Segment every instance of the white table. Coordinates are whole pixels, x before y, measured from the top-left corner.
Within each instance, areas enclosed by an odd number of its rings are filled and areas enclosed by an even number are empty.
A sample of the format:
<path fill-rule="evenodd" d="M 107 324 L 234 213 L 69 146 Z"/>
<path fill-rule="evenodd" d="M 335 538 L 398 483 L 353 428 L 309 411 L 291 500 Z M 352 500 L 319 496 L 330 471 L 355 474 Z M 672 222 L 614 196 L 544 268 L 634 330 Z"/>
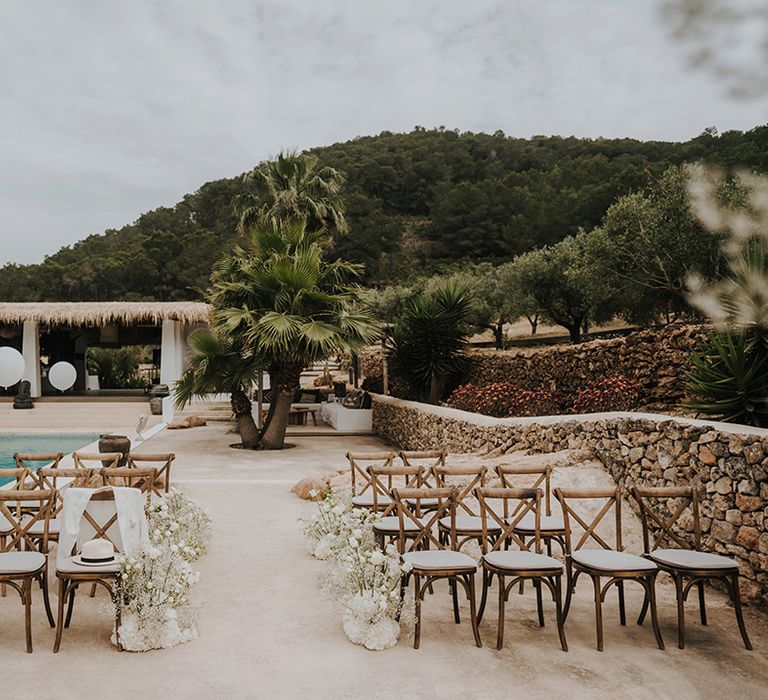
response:
<path fill-rule="evenodd" d="M 332 403 L 329 402 L 321 404 L 321 416 L 323 421 L 335 429 L 341 431 L 368 431 L 372 430 L 372 409 L 353 409 L 347 408 L 339 403 Z"/>

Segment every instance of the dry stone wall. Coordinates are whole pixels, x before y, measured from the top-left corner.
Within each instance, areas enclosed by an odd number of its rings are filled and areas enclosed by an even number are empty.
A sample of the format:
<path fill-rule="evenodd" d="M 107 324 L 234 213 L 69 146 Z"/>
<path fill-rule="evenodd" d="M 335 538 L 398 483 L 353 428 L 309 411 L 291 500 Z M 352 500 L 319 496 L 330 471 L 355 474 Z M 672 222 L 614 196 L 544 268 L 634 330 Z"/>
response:
<path fill-rule="evenodd" d="M 672 407 L 684 396 L 684 376 L 690 365 L 690 355 L 705 338 L 705 331 L 701 326 L 685 325 L 672 325 L 661 329 L 639 331 L 620 338 L 597 340 L 576 345 L 560 345 L 526 351 L 522 350 L 496 351 L 474 350 L 467 355 L 469 360 L 465 378 L 466 382 L 483 385 L 506 380 L 529 390 L 541 385 L 571 398 L 590 379 L 622 374 L 639 382 L 641 389 L 641 404 L 659 407 Z M 363 354 L 361 367 L 364 375 L 381 376 L 381 358 L 378 350 Z"/>
<path fill-rule="evenodd" d="M 452 452 L 484 452 L 495 455 L 514 451 L 553 452 L 565 449 L 580 449 L 592 452 L 620 485 L 628 489 L 635 485 L 658 486 L 678 486 L 697 485 L 704 493 L 701 514 L 703 544 L 710 550 L 737 558 L 743 576 L 741 584 L 744 597 L 768 607 L 768 431 L 736 427 L 707 421 L 692 421 L 648 414 L 598 414 L 530 419 L 499 419 L 378 396 L 373 404 L 373 428 L 381 438 L 401 449 L 446 449 Z M 681 522 L 685 528 L 692 531 L 692 520 Z"/>

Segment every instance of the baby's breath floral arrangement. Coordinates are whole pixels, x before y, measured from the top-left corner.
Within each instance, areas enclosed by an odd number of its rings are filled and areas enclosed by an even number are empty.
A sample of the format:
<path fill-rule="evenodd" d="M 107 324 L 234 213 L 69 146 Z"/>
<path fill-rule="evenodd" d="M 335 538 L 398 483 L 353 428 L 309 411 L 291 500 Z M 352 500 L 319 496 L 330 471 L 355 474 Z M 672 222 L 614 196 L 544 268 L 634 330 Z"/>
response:
<path fill-rule="evenodd" d="M 400 582 L 410 566 L 402 563 L 397 548 L 390 544 L 383 552 L 374 537 L 373 526 L 379 516 L 368 509 L 353 508 L 348 494 L 341 494 L 331 491 L 318 504 L 318 512 L 303 523 L 310 551 L 317 558 L 325 560 L 328 565 L 321 579 L 321 587 L 341 608 L 343 629 L 350 641 L 372 650 L 382 650 L 396 645 L 403 624 L 411 619 L 410 610 L 405 610 L 400 592 Z"/>
<path fill-rule="evenodd" d="M 196 615 L 189 596 L 189 588 L 199 580 L 199 575 L 190 564 L 206 552 L 211 532 L 211 519 L 207 512 L 192 498 L 177 489 L 155 499 L 147 507 L 149 541 L 137 552 L 121 561 L 120 585 L 115 590 L 115 604 L 119 605 L 121 614 L 120 639 L 123 648 L 132 651 L 144 651 L 175 646 L 198 637 Z"/>

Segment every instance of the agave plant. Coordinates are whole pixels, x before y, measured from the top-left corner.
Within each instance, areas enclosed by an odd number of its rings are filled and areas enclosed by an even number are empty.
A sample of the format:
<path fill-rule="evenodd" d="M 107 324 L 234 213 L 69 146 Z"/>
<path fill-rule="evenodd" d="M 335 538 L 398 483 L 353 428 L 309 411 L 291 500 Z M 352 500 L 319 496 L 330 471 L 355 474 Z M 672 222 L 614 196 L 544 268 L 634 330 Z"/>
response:
<path fill-rule="evenodd" d="M 239 248 L 214 271 L 210 296 L 214 308 L 213 319 L 221 331 L 250 353 L 258 363 L 269 371 L 273 396 L 258 445 L 264 449 L 280 449 L 283 445 L 292 396 L 304 368 L 339 352 L 350 352 L 373 342 L 379 335 L 379 325 L 361 302 L 356 287 L 350 283 L 361 271 L 360 266 L 339 260 L 327 261 L 324 256 L 331 239 L 325 231 L 310 231 L 303 219 L 287 222 L 263 221 L 249 231 L 248 248 Z"/>
<path fill-rule="evenodd" d="M 193 397 L 201 397 L 213 393 L 228 393 L 240 436 L 244 447 L 251 449 L 258 445 L 259 431 L 252 416 L 252 404 L 247 394 L 247 390 L 256 380 L 261 367 L 255 356 L 236 343 L 232 338 L 201 329 L 193 333 L 188 340 L 194 353 L 189 362 L 189 366 L 174 387 L 175 402 L 176 408 L 180 410 L 191 401 Z"/>
<path fill-rule="evenodd" d="M 472 304 L 472 299 L 469 290 L 454 281 L 450 281 L 431 292 L 422 294 L 409 302 L 402 318 L 395 323 L 387 342 L 387 353 L 395 373 L 404 378 L 412 388 L 417 399 L 426 399 L 431 403 L 438 403 L 447 382 L 461 372 L 464 360 L 463 352 L 466 348 Z"/>
<path fill-rule="evenodd" d="M 768 336 L 759 330 L 743 330 L 737 333 L 714 333 L 705 352 L 692 355 L 692 368 L 687 375 L 686 392 L 690 398 L 683 402 L 684 407 L 695 412 L 725 421 L 760 427 L 768 427 Z"/>

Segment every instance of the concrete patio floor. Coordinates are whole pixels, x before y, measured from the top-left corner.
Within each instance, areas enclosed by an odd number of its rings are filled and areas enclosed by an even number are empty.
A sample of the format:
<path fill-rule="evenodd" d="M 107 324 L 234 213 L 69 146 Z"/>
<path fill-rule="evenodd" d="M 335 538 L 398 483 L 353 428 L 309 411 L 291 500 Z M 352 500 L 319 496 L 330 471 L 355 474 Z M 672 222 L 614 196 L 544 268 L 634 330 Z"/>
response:
<path fill-rule="evenodd" d="M 60 654 L 51 654 L 54 632 L 47 626 L 39 591 L 33 603 L 35 653 L 24 653 L 22 608 L 14 591 L 0 601 L 0 668 L 3 696 L 21 698 L 255 698 L 312 696 L 326 698 L 485 698 L 512 697 L 755 698 L 768 696 L 768 615 L 751 607 L 744 611 L 755 651 L 747 652 L 741 644 L 732 610 L 718 591 L 708 593 L 709 627 L 699 626 L 693 604 L 688 609 L 688 649 L 676 648 L 674 589 L 667 581 L 659 584 L 660 615 L 667 651 L 657 650 L 649 623 L 641 627 L 633 623 L 642 600 L 638 586 L 628 586 L 628 626 L 619 626 L 615 594 L 609 594 L 605 609 L 605 652 L 594 649 L 594 620 L 591 585 L 580 583 L 566 626 L 570 653 L 559 650 L 552 605 L 545 602 L 547 627 L 537 627 L 534 595 L 509 597 L 504 650 L 495 651 L 496 615 L 492 599 L 481 626 L 484 648 L 475 648 L 464 604 L 462 625 L 454 625 L 445 582 L 425 602 L 421 649 L 413 650 L 410 633 L 394 648 L 377 654 L 349 643 L 342 632 L 339 610 L 321 595 L 316 578 L 325 565 L 309 557 L 297 521 L 316 506 L 299 500 L 288 490 L 300 477 L 345 467 L 345 452 L 381 449 L 382 444 L 373 437 L 290 437 L 295 446 L 278 453 L 244 452 L 227 447 L 237 439 L 223 423 L 190 430 L 161 433 L 143 446 L 147 452 L 175 451 L 174 481 L 210 509 L 215 527 L 211 551 L 196 564 L 203 577 L 193 592 L 199 604 L 200 639 L 172 649 L 141 654 L 117 653 L 109 643 L 110 621 L 104 592 L 93 599 L 79 595 L 70 629 L 65 631 Z M 563 468 L 568 482 L 579 482 L 578 468 Z M 100 425 L 81 421 L 80 428 L 99 430 Z"/>

